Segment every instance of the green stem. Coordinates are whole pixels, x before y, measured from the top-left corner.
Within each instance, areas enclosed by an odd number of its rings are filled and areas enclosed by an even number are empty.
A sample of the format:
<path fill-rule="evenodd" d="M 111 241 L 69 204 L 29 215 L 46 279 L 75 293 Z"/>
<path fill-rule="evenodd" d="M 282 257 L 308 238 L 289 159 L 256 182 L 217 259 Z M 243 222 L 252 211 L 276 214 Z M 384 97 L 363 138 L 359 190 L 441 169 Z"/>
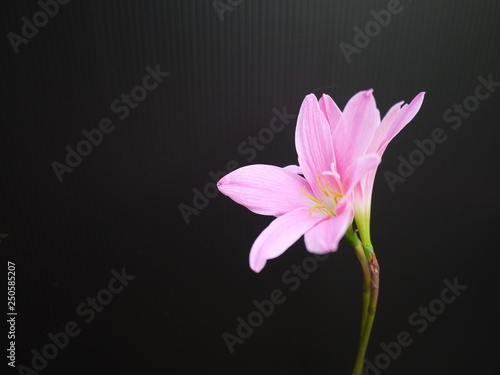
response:
<path fill-rule="evenodd" d="M 359 240 L 358 243 L 354 248 L 357 256 L 362 268 L 363 272 L 363 290 L 362 317 L 361 322 L 360 341 L 363 337 L 363 334 L 365 330 L 368 311 L 370 301 L 371 289 L 371 278 L 370 274 L 369 265 L 362 245 Z M 361 340 L 359 344 L 361 345 Z"/>
<path fill-rule="evenodd" d="M 364 361 L 373 323 L 375 316 L 379 291 L 379 284 L 380 270 L 373 248 L 370 244 L 370 259 L 368 264 L 369 268 L 370 282 L 370 296 L 366 319 L 364 324 L 364 328 L 353 372 L 353 375 L 362 375 L 364 363 Z"/>

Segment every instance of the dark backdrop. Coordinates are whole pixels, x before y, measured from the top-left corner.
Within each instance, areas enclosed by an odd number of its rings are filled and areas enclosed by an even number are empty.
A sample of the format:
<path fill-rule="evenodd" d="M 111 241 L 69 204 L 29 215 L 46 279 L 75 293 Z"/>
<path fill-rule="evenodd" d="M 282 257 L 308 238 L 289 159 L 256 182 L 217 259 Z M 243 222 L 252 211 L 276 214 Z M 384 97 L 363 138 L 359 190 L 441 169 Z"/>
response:
<path fill-rule="evenodd" d="M 372 236 L 382 270 L 381 298 L 367 357 L 384 374 L 497 374 L 498 330 L 498 189 L 499 83 L 478 89 L 483 99 L 474 98 L 481 79 L 500 82 L 500 4 L 497 0 L 387 1 L 145 1 L 73 1 L 56 6 L 47 0 L 49 16 L 40 13 L 44 2 L 26 1 L 4 3 L 2 12 L 1 105 L 1 205 L 2 311 L 7 321 L 7 261 L 16 264 L 16 365 L 41 366 L 46 374 L 201 374 L 211 370 L 221 374 L 350 374 L 358 339 L 361 302 L 361 273 L 354 253 L 344 240 L 336 253 L 315 267 L 301 240 L 257 275 L 248 267 L 248 253 L 253 241 L 272 219 L 253 214 L 221 194 L 214 196 L 211 173 L 219 178 L 228 166 L 262 163 L 285 166 L 296 162 L 294 142 L 295 116 L 305 95 L 329 93 L 341 107 L 359 90 L 373 88 L 382 115 L 398 100 L 410 101 L 420 90 L 428 92 L 419 114 L 388 147 L 379 170 L 373 195 Z M 282 290 L 285 300 L 230 352 L 222 334 L 237 335 L 238 318 L 246 320 L 258 301 L 267 300 L 274 289 Z M 390 189 L 383 172 L 398 173 L 398 165 L 417 148 L 415 141 L 429 138 L 436 128 L 442 128 L 448 138 L 423 160 L 413 158 L 419 165 Z M 266 145 L 250 146 L 248 137 L 257 136 L 278 113 L 287 121 Z M 382 356 L 381 343 L 390 344 L 405 330 L 413 341 L 392 359 Z M 281 278 L 305 260 L 310 273 L 295 290 Z M 80 145 L 81 162 L 73 154 L 59 181 L 53 165 L 63 168 L 67 153 L 87 138 L 81 131 L 92 132 L 96 146 Z M 452 303 L 439 302 L 446 280 L 467 286 Z M 122 289 L 112 278 L 123 270 L 130 279 Z M 86 298 L 97 296 L 108 305 L 89 308 Z M 9 347 L 7 322 L 1 333 L 3 354 Z M 162 71 L 143 83 L 151 90 L 140 89 L 149 69 Z M 6 372 L 15 373 L 4 354 L 1 365 Z M 61 349 L 51 346 L 50 332 L 59 337 Z M 192 197 L 205 190 L 212 198 L 197 198 L 195 208 Z M 430 307 L 435 311 L 426 319 L 418 309 Z M 179 207 L 190 207 L 190 217 L 185 221 Z M 356 52 L 343 53 L 341 43 L 349 44 Z M 74 336 L 66 340 L 62 332 L 68 325 Z M 131 91 L 137 99 L 123 105 Z M 36 352 L 51 358 L 44 364 Z M 356 27 L 373 35 L 363 38 Z M 389 20 L 385 11 L 388 7 L 395 11 Z M 108 133 L 98 136 L 99 123 Z"/>

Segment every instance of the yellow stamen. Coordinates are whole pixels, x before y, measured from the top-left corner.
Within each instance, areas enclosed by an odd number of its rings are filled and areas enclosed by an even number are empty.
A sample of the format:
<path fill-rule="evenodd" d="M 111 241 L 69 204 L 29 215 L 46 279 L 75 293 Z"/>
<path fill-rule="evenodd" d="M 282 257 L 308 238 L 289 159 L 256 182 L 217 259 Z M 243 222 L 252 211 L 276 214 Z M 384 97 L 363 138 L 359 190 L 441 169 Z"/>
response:
<path fill-rule="evenodd" d="M 334 212 L 333 208 L 329 208 L 328 211 L 329 215 L 332 216 L 336 217 L 337 216 Z"/>
<path fill-rule="evenodd" d="M 327 186 L 327 190 L 328 188 L 329 192 L 336 196 L 341 197 L 342 197 L 344 196 L 340 193 L 333 191 L 330 187 L 328 182 Z"/>
<path fill-rule="evenodd" d="M 310 209 L 309 215 L 310 217 L 315 209 L 319 209 L 320 211 L 325 209 L 326 207 L 322 205 L 318 205 L 314 206 Z"/>
<path fill-rule="evenodd" d="M 316 176 L 316 180 L 321 191 L 327 196 L 329 195 L 328 192 L 323 186 L 320 181 L 320 178 L 321 174 L 319 174 Z"/>
<path fill-rule="evenodd" d="M 311 195 L 306 192 L 306 185 L 302 189 L 302 193 L 313 202 L 316 204 L 311 208 L 309 212 L 309 216 L 311 216 L 315 210 L 319 210 L 323 214 L 330 217 L 335 217 L 337 216 L 334 211 L 334 207 L 331 206 L 331 199 L 332 197 L 335 204 L 339 204 L 339 200 L 344 196 L 340 193 L 336 192 L 331 189 L 329 181 L 326 185 L 326 189 L 323 185 L 320 180 L 321 174 L 316 175 L 316 180 L 319 188 L 324 195 L 329 198 L 330 204 L 327 205 L 323 204 L 324 199 L 318 199 Z"/>
<path fill-rule="evenodd" d="M 330 184 L 328 182 L 327 184 L 327 188 L 329 192 L 333 195 L 334 195 L 334 200 L 337 205 L 339 201 L 343 196 L 343 195 L 339 193 L 334 191 L 330 188 Z"/>
<path fill-rule="evenodd" d="M 317 198 L 313 197 L 307 193 L 305 192 L 306 186 L 304 186 L 302 190 L 303 194 L 308 198 L 314 202 L 319 204 L 323 202 L 323 200 L 318 200 Z"/>

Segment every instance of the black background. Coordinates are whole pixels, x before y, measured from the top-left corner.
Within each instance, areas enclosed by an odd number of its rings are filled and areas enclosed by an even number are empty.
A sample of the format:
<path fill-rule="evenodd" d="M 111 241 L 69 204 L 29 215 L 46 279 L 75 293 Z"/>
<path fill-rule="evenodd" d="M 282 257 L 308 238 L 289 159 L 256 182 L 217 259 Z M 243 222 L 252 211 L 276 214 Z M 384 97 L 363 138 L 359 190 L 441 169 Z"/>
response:
<path fill-rule="evenodd" d="M 400 99 L 409 102 L 420 90 L 428 93 L 417 117 L 394 139 L 384 155 L 375 184 L 372 208 L 372 237 L 382 269 L 381 299 L 367 356 L 373 363 L 382 342 L 394 341 L 401 331 L 408 331 L 414 340 L 382 374 L 497 374 L 498 326 L 498 187 L 499 87 L 455 130 L 442 118 L 445 111 L 474 93 L 480 75 L 500 82 L 500 3 L 496 1 L 401 1 L 402 10 L 348 63 L 339 46 L 342 41 L 353 45 L 356 25 L 362 29 L 374 17 L 369 13 L 387 8 L 388 1 L 244 1 L 219 16 L 211 0 L 145 1 L 73 1 L 60 7 L 59 12 L 15 53 L 7 33 L 21 34 L 22 16 L 31 19 L 40 8 L 35 1 L 7 2 L 2 8 L 1 109 L 1 233 L 2 283 L 7 284 L 7 261 L 16 262 L 16 363 L 31 366 L 32 348 L 40 351 L 50 341 L 46 334 L 60 332 L 68 321 L 76 321 L 82 332 L 41 371 L 50 374 L 200 374 L 212 370 L 220 374 L 349 374 L 356 354 L 361 304 L 361 275 L 354 253 L 345 241 L 295 292 L 281 280 L 283 273 L 309 256 L 301 240 L 257 275 L 248 267 L 248 253 L 253 241 L 272 219 L 254 214 L 220 194 L 186 224 L 177 206 L 182 203 L 192 206 L 193 192 L 211 181 L 209 173 L 223 171 L 232 159 L 243 165 L 261 163 L 285 166 L 296 163 L 293 120 L 251 160 L 237 151 L 239 144 L 269 125 L 275 108 L 296 115 L 307 93 L 329 93 L 341 108 L 357 91 L 373 88 L 381 115 Z M 282 289 L 287 300 L 230 355 L 221 334 L 236 333 L 238 315 L 245 319 L 254 308 L 251 301 L 267 299 L 273 289 Z M 413 140 L 427 138 L 440 126 L 449 137 L 392 193 L 382 172 L 397 172 L 399 154 L 406 158 L 416 147 Z M 74 148 L 84 138 L 81 131 L 97 128 L 101 118 L 111 118 L 116 127 L 71 173 L 65 173 L 60 183 L 50 164 L 65 161 L 67 144 Z M 410 315 L 440 296 L 445 278 L 469 286 L 422 334 L 408 322 Z M 147 65 L 171 74 L 121 121 L 109 104 L 142 82 Z M 88 325 L 76 311 L 78 305 L 107 287 L 113 269 L 136 276 Z M 2 355 L 2 372 L 17 373 Z M 2 348 L 7 348 L 7 325 L 3 323 Z M 6 287 L 2 287 L 2 311 L 6 314 Z"/>

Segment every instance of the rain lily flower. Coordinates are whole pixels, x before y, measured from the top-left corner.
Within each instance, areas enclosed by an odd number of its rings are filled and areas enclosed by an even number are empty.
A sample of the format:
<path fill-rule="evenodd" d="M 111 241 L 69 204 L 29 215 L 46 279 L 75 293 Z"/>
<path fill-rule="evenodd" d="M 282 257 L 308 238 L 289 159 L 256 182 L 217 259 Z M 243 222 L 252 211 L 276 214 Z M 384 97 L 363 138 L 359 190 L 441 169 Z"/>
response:
<path fill-rule="evenodd" d="M 218 183 L 219 191 L 256 213 L 278 217 L 259 236 L 252 247 L 250 254 L 250 267 L 259 273 L 267 261 L 280 255 L 304 234 L 307 251 L 320 254 L 337 250 L 339 242 L 355 217 L 357 226 L 366 246 L 371 244 L 369 228 L 372 191 L 377 167 L 388 144 L 415 115 L 422 104 L 424 93 L 420 93 L 409 105 L 401 106 L 402 101 L 393 106 L 381 121 L 371 89 L 357 93 L 351 98 L 342 112 L 329 95 L 323 95 L 319 102 L 313 94 L 307 95 L 303 102 L 298 116 L 295 141 L 299 165 L 282 168 L 266 165 L 255 165 L 243 167 L 223 177 Z"/>
<path fill-rule="evenodd" d="M 308 252 L 321 254 L 337 250 L 340 239 L 345 235 L 354 249 L 363 270 L 363 300 L 360 342 L 353 375 L 362 375 L 366 351 L 375 315 L 379 291 L 380 270 L 370 238 L 371 199 L 376 171 L 382 156 L 389 143 L 414 117 L 422 105 L 424 93 L 420 93 L 407 105 L 400 102 L 393 106 L 381 121 L 371 89 L 357 93 L 351 98 L 342 112 L 329 95 L 323 95 L 319 102 L 312 93 L 304 99 L 298 116 L 295 140 L 299 166 L 280 167 L 267 165 L 253 165 L 240 168 L 223 177 L 218 183 L 219 190 L 238 203 L 258 214 L 276 216 L 274 220 L 256 239 L 250 251 L 250 266 L 256 272 L 260 272 L 268 260 L 279 256 L 303 235 Z M 353 229 L 353 219 L 359 232 L 360 239 Z"/>
<path fill-rule="evenodd" d="M 313 94 L 308 95 L 303 102 L 298 116 L 295 141 L 299 165 L 282 168 L 268 165 L 253 165 L 240 168 L 223 177 L 218 183 L 219 190 L 238 203 L 259 214 L 276 216 L 275 220 L 264 230 L 254 243 L 250 252 L 250 266 L 256 272 L 260 272 L 268 259 L 272 259 L 280 255 L 304 234 L 306 247 L 309 252 L 321 254 L 337 250 L 340 239 L 344 236 L 354 217 L 353 198 L 355 188 L 370 170 L 374 170 L 380 161 L 380 155 L 366 152 L 380 119 L 371 90 L 358 93 L 351 99 L 342 113 L 331 98 L 325 95 L 318 101 Z"/>

